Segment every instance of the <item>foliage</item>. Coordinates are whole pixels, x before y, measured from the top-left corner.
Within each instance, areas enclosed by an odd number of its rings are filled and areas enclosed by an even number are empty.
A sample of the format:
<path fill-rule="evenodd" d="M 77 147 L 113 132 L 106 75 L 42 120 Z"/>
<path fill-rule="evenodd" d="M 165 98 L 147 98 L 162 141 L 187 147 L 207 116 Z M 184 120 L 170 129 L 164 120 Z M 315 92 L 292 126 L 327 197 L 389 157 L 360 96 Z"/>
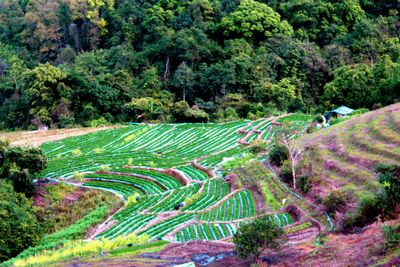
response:
<path fill-rule="evenodd" d="M 332 192 L 323 200 L 323 204 L 326 206 L 326 210 L 328 213 L 332 213 L 339 210 L 345 206 L 347 202 L 346 199 L 345 193 L 339 190 L 337 190 Z"/>
<path fill-rule="evenodd" d="M 142 236 L 138 237 L 134 235 L 129 236 L 121 236 L 115 239 L 111 240 L 93 240 L 89 242 L 81 241 L 72 241 L 65 243 L 61 249 L 53 250 L 49 250 L 43 251 L 38 255 L 32 256 L 25 259 L 20 259 L 15 261 L 14 264 L 16 266 L 43 266 L 41 265 L 68 259 L 88 255 L 119 248 L 129 243 L 141 244 L 145 243 L 149 240 L 147 236 Z"/>
<path fill-rule="evenodd" d="M 27 147 L 29 148 L 15 147 L 9 147 L 8 143 L 0 140 L 0 153 L 1 157 L 0 164 L 0 179 L 4 179 L 12 181 L 15 191 L 23 193 L 29 197 L 33 195 L 34 191 L 34 187 L 32 182 L 36 175 L 45 169 L 47 164 L 47 160 L 43 154 L 42 150 L 39 148 Z"/>
<path fill-rule="evenodd" d="M 110 125 L 110 123 L 103 117 L 98 118 L 100 119 L 93 120 L 90 122 L 90 126 L 94 128 L 98 127 L 102 127 Z"/>
<path fill-rule="evenodd" d="M 269 159 L 273 165 L 280 166 L 282 165 L 284 161 L 288 159 L 287 154 L 288 152 L 285 146 L 278 144 L 277 144 L 273 146 L 269 153 Z"/>
<path fill-rule="evenodd" d="M 262 140 L 256 140 L 252 142 L 252 144 L 251 149 L 252 153 L 257 154 L 261 152 L 267 148 L 268 143 Z"/>
<path fill-rule="evenodd" d="M 390 226 L 384 225 L 382 226 L 382 230 L 385 240 L 385 247 L 388 249 L 393 249 L 397 247 L 400 243 L 400 225 L 394 226 Z"/>
<path fill-rule="evenodd" d="M 42 232 L 41 228 L 35 216 L 35 214 L 30 201 L 23 194 L 15 192 L 12 185 L 8 181 L 0 180 L 0 211 L 1 209 L 0 218 L 0 262 L 1 262 L 15 256 L 23 250 L 37 243 L 40 239 Z"/>
<path fill-rule="evenodd" d="M 76 222 L 75 224 L 55 233 L 48 235 L 44 236 L 36 246 L 32 246 L 25 250 L 16 257 L 4 263 L 5 266 L 9 266 L 13 264 L 18 260 L 23 260 L 28 258 L 33 257 L 43 251 L 47 251 L 56 250 L 64 244 L 69 242 L 75 240 L 82 238 L 86 233 L 90 227 L 99 223 L 109 214 L 110 210 L 108 210 L 106 206 L 100 206 L 95 210 L 87 215 L 83 218 Z"/>
<path fill-rule="evenodd" d="M 151 2 L 132 0 L 121 1 L 109 0 L 34 0 L 28 1 L 2 0 L 0 4 L 0 128 L 8 129 L 54 127 L 69 127 L 76 124 L 90 126 L 92 121 L 104 117 L 109 123 L 153 120 L 166 122 L 177 121 L 203 122 L 208 120 L 229 121 L 239 118 L 256 118 L 264 115 L 301 110 L 309 112 L 322 111 L 331 106 L 345 104 L 354 108 L 387 105 L 398 101 L 400 43 L 397 27 L 399 20 L 396 1 L 319 1 L 309 0 L 259 1 L 255 0 L 235 1 L 218 0 L 212 1 L 155 1 Z M 184 100 L 191 106 L 186 116 L 174 118 L 173 104 Z M 227 105 L 225 98 L 230 95 L 242 95 L 241 106 Z"/>
<path fill-rule="evenodd" d="M 293 30 L 291 26 L 285 21 L 281 21 L 279 14 L 267 5 L 253 0 L 245 0 L 240 2 L 239 6 L 230 14 L 222 19 L 221 26 L 224 30 L 224 34 L 228 36 L 235 36 L 244 37 L 250 40 L 260 41 L 267 37 L 270 37 L 275 34 L 281 33 L 287 35 L 291 35 Z"/>
<path fill-rule="evenodd" d="M 283 229 L 279 228 L 275 223 L 269 220 L 265 217 L 260 217 L 247 224 L 242 224 L 239 228 L 237 232 L 234 236 L 233 241 L 235 244 L 235 248 L 237 252 L 241 258 L 247 258 L 251 257 L 257 259 L 263 252 L 266 248 L 273 249 L 278 249 L 285 241 L 285 235 Z"/>
<path fill-rule="evenodd" d="M 298 187 L 303 193 L 308 194 L 312 187 L 311 178 L 312 177 L 306 176 L 300 176 L 298 182 L 299 183 Z"/>

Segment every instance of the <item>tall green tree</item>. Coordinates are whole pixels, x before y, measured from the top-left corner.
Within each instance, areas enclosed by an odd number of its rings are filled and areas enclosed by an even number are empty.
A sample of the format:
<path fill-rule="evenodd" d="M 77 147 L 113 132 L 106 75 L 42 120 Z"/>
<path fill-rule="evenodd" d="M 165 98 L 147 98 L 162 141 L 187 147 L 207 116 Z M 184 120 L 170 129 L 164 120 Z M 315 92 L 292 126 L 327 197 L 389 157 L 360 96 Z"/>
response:
<path fill-rule="evenodd" d="M 8 181 L 0 179 L 0 239 L 0 262 L 16 256 L 25 249 L 35 244 L 40 240 L 41 234 L 41 229 L 36 217 L 30 201 L 26 198 L 24 194 L 17 193 L 13 190 L 13 186 Z"/>
<path fill-rule="evenodd" d="M 293 29 L 287 21 L 282 21 L 280 15 L 270 7 L 268 5 L 252 0 L 243 0 L 235 10 L 227 16 L 222 18 L 220 27 L 221 27 L 225 35 L 229 37 L 243 37 L 249 40 L 254 40 L 256 43 L 274 35 L 279 34 L 287 35 L 289 36 L 293 34 Z"/>
<path fill-rule="evenodd" d="M 192 91 L 194 83 L 195 76 L 193 71 L 192 70 L 189 66 L 187 66 L 186 62 L 182 62 L 177 69 L 174 76 L 174 82 L 175 86 L 179 88 L 181 90 L 182 94 L 182 100 L 186 102 L 186 95 L 192 93 Z"/>
<path fill-rule="evenodd" d="M 47 161 L 40 148 L 9 147 L 7 142 L 0 140 L 0 153 L 1 157 L 0 164 L 0 180 L 3 179 L 11 181 L 16 192 L 23 193 L 28 197 L 32 196 L 34 192 L 34 188 L 33 181 L 37 174 L 46 168 Z"/>
<path fill-rule="evenodd" d="M 48 63 L 44 64 L 41 64 L 30 72 L 30 79 L 29 86 L 26 92 L 30 99 L 31 105 L 30 114 L 35 121 L 36 119 L 38 126 L 43 124 L 48 126 L 58 118 L 62 114 L 68 115 L 69 111 L 68 107 L 72 91 L 65 83 L 67 73 L 61 69 L 53 66 Z"/>

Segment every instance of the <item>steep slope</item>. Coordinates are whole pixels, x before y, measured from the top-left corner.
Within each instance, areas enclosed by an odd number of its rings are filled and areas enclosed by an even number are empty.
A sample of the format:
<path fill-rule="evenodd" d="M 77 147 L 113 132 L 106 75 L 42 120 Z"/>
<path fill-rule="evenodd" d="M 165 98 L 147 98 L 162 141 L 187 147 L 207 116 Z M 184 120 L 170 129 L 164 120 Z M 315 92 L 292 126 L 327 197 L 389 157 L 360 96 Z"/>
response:
<path fill-rule="evenodd" d="M 310 157 L 310 164 L 314 177 L 321 177 L 314 180 L 312 189 L 309 195 L 313 197 L 324 197 L 333 190 L 340 189 L 353 191 L 358 198 L 368 192 L 375 192 L 378 188 L 378 183 L 374 172 L 374 168 L 377 163 L 400 164 L 400 103 L 398 103 L 375 111 L 369 112 L 361 116 L 350 119 L 349 120 L 312 134 L 303 136 L 300 140 L 301 145 L 306 149 L 312 147 L 316 148 Z"/>

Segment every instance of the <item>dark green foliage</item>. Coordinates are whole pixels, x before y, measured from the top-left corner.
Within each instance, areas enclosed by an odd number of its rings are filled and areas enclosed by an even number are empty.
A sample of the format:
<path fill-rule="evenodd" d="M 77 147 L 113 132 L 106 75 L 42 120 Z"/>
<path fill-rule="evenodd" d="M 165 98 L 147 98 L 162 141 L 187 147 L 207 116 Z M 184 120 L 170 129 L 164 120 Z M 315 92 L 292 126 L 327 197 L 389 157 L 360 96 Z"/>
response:
<path fill-rule="evenodd" d="M 8 143 L 0 140 L 0 154 L 2 159 L 0 161 L 0 180 L 3 179 L 9 180 L 13 183 L 14 189 L 17 192 L 23 193 L 29 197 L 33 195 L 34 191 L 34 187 L 32 182 L 36 175 L 46 168 L 47 161 L 41 149 L 35 148 L 9 147 Z"/>
<path fill-rule="evenodd" d="M 253 154 L 257 154 L 261 152 L 266 149 L 267 145 L 268 145 L 265 141 L 261 140 L 257 140 L 253 142 L 251 147 L 251 151 Z"/>
<path fill-rule="evenodd" d="M 385 241 L 385 247 L 388 249 L 393 249 L 397 247 L 400 243 L 400 225 L 394 226 L 384 226 L 386 225 L 382 226 L 382 231 L 384 235 Z"/>
<path fill-rule="evenodd" d="M 284 182 L 288 184 L 293 185 L 293 175 L 291 167 L 291 163 L 290 160 L 284 160 L 282 163 L 280 171 L 280 176 Z"/>
<path fill-rule="evenodd" d="M 379 180 L 384 190 L 383 194 L 384 210 L 384 215 L 391 215 L 396 216 L 395 211 L 396 206 L 400 201 L 400 166 L 381 164 L 376 165 L 376 170 L 379 174 Z"/>
<path fill-rule="evenodd" d="M 89 126 L 91 121 L 103 117 L 111 123 L 133 121 L 144 111 L 127 107 L 134 99 L 150 98 L 161 102 L 160 113 L 148 114 L 148 120 L 201 122 L 209 120 L 227 121 L 239 118 L 254 118 L 288 111 L 323 112 L 332 106 L 344 104 L 353 108 L 364 107 L 371 108 L 390 104 L 400 100 L 399 73 L 400 44 L 398 30 L 398 1 L 356 1 L 301 0 L 267 1 L 248 0 L 238 1 L 217 0 L 213 1 L 155 1 L 121 0 L 79 1 L 79 5 L 68 0 L 29 1 L 1 0 L 0 5 L 0 129 L 36 128 L 45 126 L 54 127 L 70 127 L 77 124 Z M 190 107 L 184 116 L 174 117 L 173 104 L 185 100 Z M 170 96 L 167 102 L 161 93 L 168 90 Z"/>
<path fill-rule="evenodd" d="M 362 227 L 366 225 L 375 221 L 381 213 L 382 209 L 380 208 L 382 203 L 379 197 L 373 197 L 369 195 L 365 195 L 360 201 L 356 210 L 352 212 L 346 214 L 346 215 L 343 227 L 345 231 L 350 230 L 356 227 Z"/>
<path fill-rule="evenodd" d="M 272 164 L 276 165 L 277 166 L 281 166 L 284 161 L 288 159 L 288 152 L 286 147 L 282 145 L 278 144 L 277 145 L 273 145 L 275 146 L 270 150 L 269 154 L 269 158 Z"/>
<path fill-rule="evenodd" d="M 307 176 L 300 176 L 298 180 L 298 187 L 303 193 L 307 194 L 311 189 L 312 188 L 311 177 Z"/>
<path fill-rule="evenodd" d="M 35 216 L 34 211 L 29 200 L 23 194 L 14 192 L 12 184 L 7 181 L 0 180 L 0 240 L 0 262 L 12 257 L 14 257 L 23 250 L 35 244 L 39 241 L 41 234 L 41 230 L 38 222 Z"/>
<path fill-rule="evenodd" d="M 257 259 L 263 252 L 267 248 L 276 250 L 280 248 L 280 246 L 286 242 L 286 238 L 284 230 L 276 225 L 275 221 L 271 221 L 265 216 L 256 219 L 247 224 L 242 224 L 233 238 L 233 242 L 235 243 L 235 249 L 241 258 L 250 258 Z"/>
<path fill-rule="evenodd" d="M 375 196 L 365 195 L 360 201 L 357 210 L 349 213 L 346 216 L 344 224 L 344 229 L 347 230 L 357 227 L 361 227 L 367 224 L 374 222 L 377 218 L 388 219 L 394 218 L 398 215 L 396 212 L 396 207 L 400 202 L 400 167 L 395 165 L 378 164 L 375 169 L 379 174 L 379 181 L 382 187 L 382 189 Z"/>
<path fill-rule="evenodd" d="M 339 210 L 345 206 L 346 204 L 346 199 L 345 194 L 341 191 L 332 191 L 323 201 L 323 203 L 326 207 L 326 211 L 329 213 L 334 213 L 334 212 Z"/>

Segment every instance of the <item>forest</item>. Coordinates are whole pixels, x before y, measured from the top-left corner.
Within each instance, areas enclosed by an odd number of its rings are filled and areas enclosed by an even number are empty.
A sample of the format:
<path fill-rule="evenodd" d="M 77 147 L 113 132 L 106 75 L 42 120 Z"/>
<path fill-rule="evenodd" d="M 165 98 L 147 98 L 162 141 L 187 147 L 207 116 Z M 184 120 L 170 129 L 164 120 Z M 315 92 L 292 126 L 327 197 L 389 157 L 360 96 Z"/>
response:
<path fill-rule="evenodd" d="M 343 0 L 188 0 L 1 0 L 0 5 L 0 129 L 35 129 L 42 126 L 57 128 L 140 121 L 183 122 L 226 121 L 242 118 L 252 119 L 281 112 L 301 112 L 315 114 L 340 105 L 356 108 L 376 109 L 400 100 L 400 37 L 399 0 Z"/>

